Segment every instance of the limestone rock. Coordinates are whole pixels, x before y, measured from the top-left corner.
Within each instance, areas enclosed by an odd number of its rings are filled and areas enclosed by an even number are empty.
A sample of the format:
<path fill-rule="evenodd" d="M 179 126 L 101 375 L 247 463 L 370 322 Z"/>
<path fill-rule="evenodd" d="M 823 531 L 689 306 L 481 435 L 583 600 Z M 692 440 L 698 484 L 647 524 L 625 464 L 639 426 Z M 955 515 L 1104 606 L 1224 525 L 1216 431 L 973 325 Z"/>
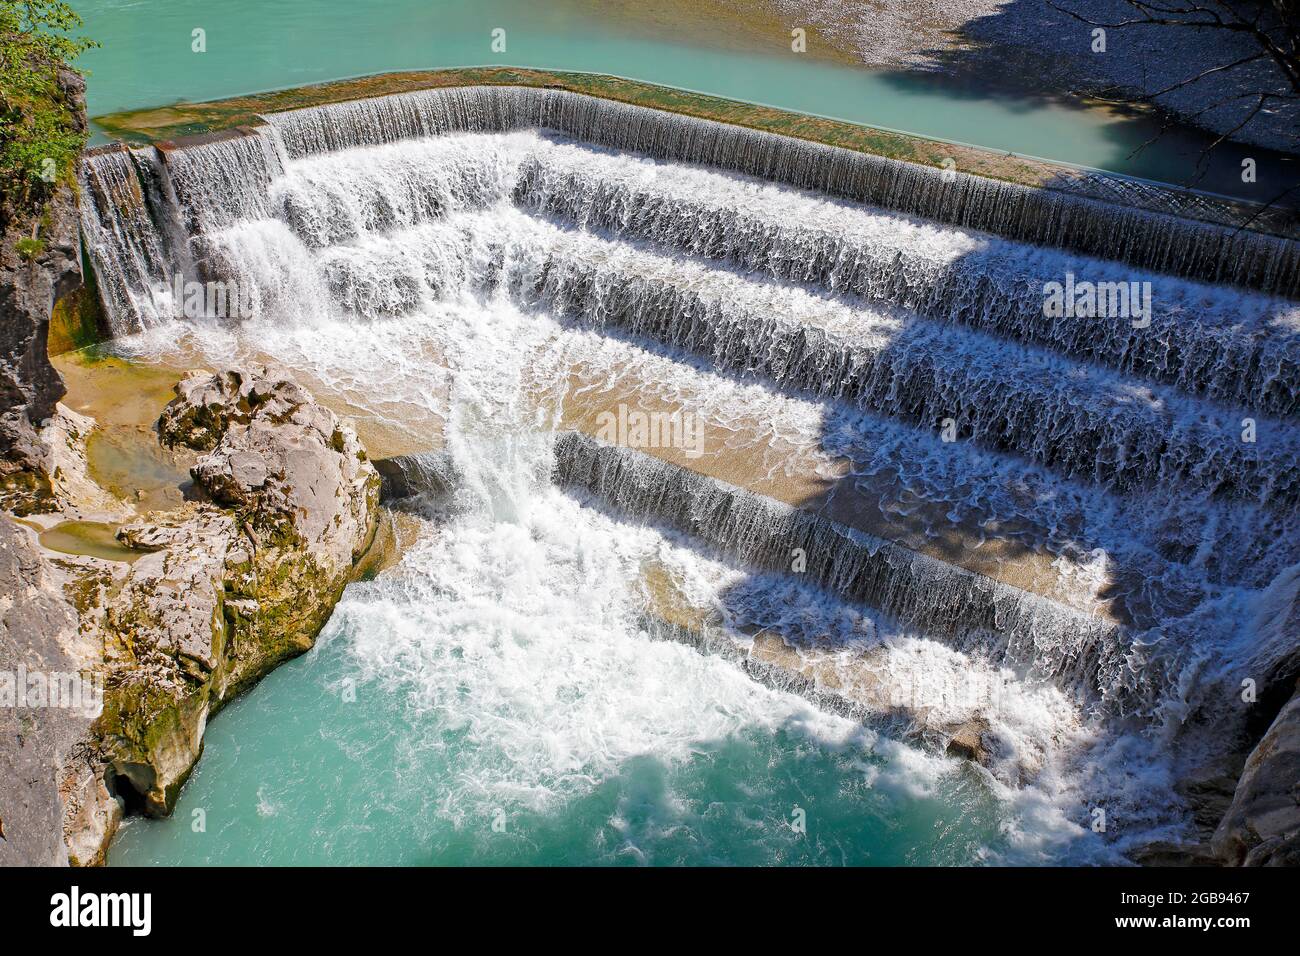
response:
<path fill-rule="evenodd" d="M 988 722 L 982 718 L 974 718 L 958 726 L 953 732 L 945 750 L 948 755 L 973 761 L 982 765 L 988 765 L 992 749 L 987 742 L 990 728 Z"/>
<path fill-rule="evenodd" d="M 59 402 L 39 434 L 44 450 L 44 471 L 49 477 L 52 498 L 66 517 L 87 516 L 119 518 L 130 512 L 117 499 L 98 485 L 90 476 L 87 455 L 87 440 L 96 427 L 95 419 L 76 413 Z"/>
<path fill-rule="evenodd" d="M 281 369 L 258 367 L 243 373 L 231 370 L 185 378 L 159 424 L 160 433 L 175 432 L 177 423 L 203 443 L 215 434 L 218 442 L 191 470 L 197 486 L 217 504 L 234 511 L 243 539 L 238 551 L 247 560 L 228 562 L 227 589 L 230 622 L 242 639 L 240 654 L 250 646 L 262 647 L 272 658 L 306 650 L 346 582 L 352 566 L 369 544 L 375 528 L 380 480 L 351 427 L 314 400 Z"/>
<path fill-rule="evenodd" d="M 212 450 L 232 423 L 246 423 L 251 417 L 250 399 L 252 386 L 238 370 L 229 370 L 215 375 L 202 370 L 192 370 L 175 386 L 176 398 L 165 409 L 158 423 L 159 439 L 167 446 L 182 445 L 201 451 Z"/>
<path fill-rule="evenodd" d="M 65 865 L 70 859 L 62 837 L 63 804 L 58 783 L 77 741 L 89 731 L 94 714 L 84 710 L 50 706 L 17 706 L 17 698 L 0 705 L 0 819 L 4 821 L 5 839 L 0 842 L 0 865 Z M 14 682 L 21 672 L 45 675 L 79 673 L 86 664 L 86 650 L 80 635 L 76 611 L 63 597 L 52 570 L 31 532 L 0 512 L 0 671 Z"/>
<path fill-rule="evenodd" d="M 167 815 L 201 754 L 207 722 L 223 705 L 280 663 L 310 647 L 370 542 L 377 522 L 379 478 L 352 431 L 279 370 L 191 374 L 159 424 L 160 434 L 211 446 L 192 469 L 201 499 L 174 510 L 136 516 L 118 529 L 118 540 L 141 554 L 128 563 L 87 555 L 49 555 L 38 546 L 36 532 L 0 514 L 0 669 L 91 670 L 102 687 L 101 707 L 89 715 L 50 707 L 28 710 L 0 707 L 0 779 L 15 781 L 0 790 L 7 841 L 0 841 L 0 862 L 99 864 L 125 811 Z M 83 442 L 95 423 L 62 409 L 47 430 L 48 458 L 64 516 L 114 503 L 85 475 Z"/>
<path fill-rule="evenodd" d="M 1213 837 L 1212 845 L 1219 858 L 1230 865 L 1300 865 L 1300 693 L 1296 693 L 1284 707 L 1247 760 L 1230 806 Z"/>
<path fill-rule="evenodd" d="M 1174 789 L 1186 800 L 1200 842 L 1208 843 L 1219 823 L 1225 815 L 1232 801 L 1237 783 L 1241 775 L 1246 754 L 1231 753 L 1218 758 L 1195 769 L 1176 784 Z"/>
<path fill-rule="evenodd" d="M 257 367 L 246 373 L 231 370 L 215 373 L 191 372 L 177 387 L 177 396 L 164 411 L 158 427 L 163 441 L 211 451 L 191 470 L 196 483 L 217 504 L 259 517 L 255 533 L 265 529 L 290 531 L 332 562 L 354 559 L 353 553 L 345 557 L 337 545 L 355 539 L 369 522 L 379 478 L 351 427 L 315 401 L 280 368 Z"/>
<path fill-rule="evenodd" d="M 47 354 L 47 338 L 50 317 L 55 301 L 81 286 L 80 237 L 75 193 L 62 185 L 41 211 L 9 209 L 0 196 L 0 343 L 0 506 L 21 514 L 50 509 L 48 475 L 44 467 L 45 450 L 37 431 L 42 423 L 53 414 L 55 404 L 66 391 Z M 76 107 L 84 128 L 84 81 L 70 70 L 60 70 L 60 87 Z M 18 253 L 18 241 L 32 237 L 34 229 L 44 248 L 31 262 Z"/>
<path fill-rule="evenodd" d="M 1141 847 L 1128 854 L 1129 859 L 1136 864 L 1142 866 L 1173 867 L 1216 867 L 1222 864 L 1206 844 L 1157 841 Z"/>
<path fill-rule="evenodd" d="M 101 734 L 108 776 L 151 815 L 167 815 L 199 756 L 207 720 L 227 701 L 285 660 L 310 648 L 375 532 L 380 479 L 353 432 L 279 369 L 258 368 L 187 375 L 159 422 L 161 440 L 209 449 L 192 470 L 195 483 L 208 499 L 177 513 L 150 516 L 121 528 L 118 537 L 127 546 L 150 551 L 135 561 L 107 615 L 108 692 Z"/>
<path fill-rule="evenodd" d="M 143 637 L 166 658 L 178 660 L 184 668 L 202 676 L 216 668 L 219 646 L 214 646 L 214 623 L 221 615 L 220 601 L 224 584 L 226 555 L 236 534 L 234 518 L 214 508 L 201 508 L 178 524 L 141 522 L 123 527 L 118 534 L 119 540 L 131 547 L 150 550 L 135 562 L 107 618 L 112 632 L 138 644 Z"/>

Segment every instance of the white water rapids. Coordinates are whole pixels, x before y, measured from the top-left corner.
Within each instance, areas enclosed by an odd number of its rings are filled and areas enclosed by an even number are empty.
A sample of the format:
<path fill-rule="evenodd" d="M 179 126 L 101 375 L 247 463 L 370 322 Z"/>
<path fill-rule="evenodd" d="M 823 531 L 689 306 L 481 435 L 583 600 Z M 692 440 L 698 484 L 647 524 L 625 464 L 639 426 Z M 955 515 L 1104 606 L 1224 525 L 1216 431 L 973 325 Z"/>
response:
<path fill-rule="evenodd" d="M 995 816 L 978 860 L 1102 860 L 1186 824 L 1173 781 L 1231 740 L 1237 722 L 1206 717 L 1256 649 L 1262 594 L 1300 561 L 1295 508 L 1300 316 L 1293 301 L 1156 274 L 1156 321 L 1148 338 L 1106 327 L 1049 328 L 1032 320 L 1035 287 L 1068 271 L 1128 277 L 1131 268 L 905 217 L 719 171 L 616 154 L 539 132 L 455 133 L 319 152 L 303 148 L 303 120 L 276 120 L 275 127 L 154 157 L 111 152 L 91 159 L 83 178 L 97 197 L 85 224 L 123 355 L 164 362 L 275 360 L 310 377 L 327 394 L 451 458 L 457 475 L 450 500 L 418 508 L 419 537 L 396 568 L 349 590 L 315 653 L 342 653 L 353 679 L 403 701 L 403 760 L 418 764 L 432 747 L 449 763 L 430 812 L 458 827 L 500 808 L 541 815 L 589 797 L 643 754 L 677 767 L 693 764 L 702 742 L 779 730 L 826 754 L 856 753 L 843 779 L 931 797 L 972 771 Z M 837 463 L 891 489 L 880 510 L 911 514 L 924 501 L 983 536 L 1052 555 L 1069 608 L 861 536 L 825 546 L 826 574 L 806 580 L 779 573 L 743 522 L 708 522 L 737 500 L 731 489 L 665 502 L 658 472 L 627 457 L 614 486 L 575 476 L 573 462 L 555 457 L 561 405 L 596 382 L 698 411 L 720 447 L 763 447 L 763 473 L 833 475 Z M 731 661 L 654 638 L 655 577 L 744 645 L 758 631 L 833 643 L 843 661 L 864 659 L 895 710 L 858 721 L 822 712 L 794 693 L 757 683 Z M 174 271 L 243 286 L 253 311 L 237 321 L 174 318 L 148 287 Z M 941 755 L 931 730 L 982 718 L 995 744 L 986 773 Z M 944 443 L 932 426 L 948 414 L 961 423 L 963 441 Z M 1122 593 L 1123 627 L 1091 617 Z M 1246 447 L 1237 437 L 1241 417 L 1255 417 L 1261 441 Z M 1107 809 L 1108 834 L 1089 830 L 1095 808 Z"/>

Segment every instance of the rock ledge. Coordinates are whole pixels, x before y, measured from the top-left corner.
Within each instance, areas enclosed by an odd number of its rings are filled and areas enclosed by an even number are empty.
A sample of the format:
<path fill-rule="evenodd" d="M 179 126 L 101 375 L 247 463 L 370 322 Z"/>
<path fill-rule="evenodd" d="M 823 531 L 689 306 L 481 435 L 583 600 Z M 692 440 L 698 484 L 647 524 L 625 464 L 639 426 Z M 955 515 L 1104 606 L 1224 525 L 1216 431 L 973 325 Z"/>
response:
<path fill-rule="evenodd" d="M 35 710 L 25 718 L 34 730 L 15 757 L 0 746 L 0 769 L 11 762 L 27 782 L 15 801 L 32 809 L 6 827 L 13 843 L 0 843 L 0 862 L 99 864 L 125 812 L 168 815 L 200 755 L 207 722 L 223 705 L 284 661 L 310 648 L 376 533 L 380 479 L 351 427 L 318 403 L 282 369 L 257 367 L 187 374 L 157 425 L 161 442 L 205 451 L 191 470 L 194 493 L 178 510 L 137 515 L 120 527 L 116 539 L 139 555 L 128 561 L 51 554 L 36 545 L 32 529 L 4 519 L 0 553 L 15 560 L 0 567 L 26 595 L 48 594 L 48 602 L 15 607 L 13 620 L 0 620 L 0 639 L 28 621 L 49 621 L 50 636 L 9 634 L 0 644 L 0 659 L 12 656 L 34 668 L 56 662 L 95 674 L 103 689 L 103 710 L 77 723 Z M 68 501 L 63 514 L 77 514 L 75 501 Z"/>

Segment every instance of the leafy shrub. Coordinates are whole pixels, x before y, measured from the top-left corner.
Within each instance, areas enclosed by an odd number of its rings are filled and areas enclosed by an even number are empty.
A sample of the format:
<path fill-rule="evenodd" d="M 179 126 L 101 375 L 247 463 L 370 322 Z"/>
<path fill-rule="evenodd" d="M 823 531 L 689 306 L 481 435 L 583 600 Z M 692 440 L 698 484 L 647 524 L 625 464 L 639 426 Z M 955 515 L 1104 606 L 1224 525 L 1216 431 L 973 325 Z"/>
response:
<path fill-rule="evenodd" d="M 15 245 L 16 250 L 20 258 L 29 262 L 33 261 L 43 253 L 46 244 L 41 240 L 29 237 L 25 237 L 17 241 Z"/>
<path fill-rule="evenodd" d="M 83 24 L 79 16 L 61 0 L 0 0 L 0 195 L 17 209 L 37 206 L 49 196 L 58 182 L 70 182 L 77 158 L 85 142 L 74 103 L 58 85 L 59 69 L 96 43 L 70 34 Z"/>

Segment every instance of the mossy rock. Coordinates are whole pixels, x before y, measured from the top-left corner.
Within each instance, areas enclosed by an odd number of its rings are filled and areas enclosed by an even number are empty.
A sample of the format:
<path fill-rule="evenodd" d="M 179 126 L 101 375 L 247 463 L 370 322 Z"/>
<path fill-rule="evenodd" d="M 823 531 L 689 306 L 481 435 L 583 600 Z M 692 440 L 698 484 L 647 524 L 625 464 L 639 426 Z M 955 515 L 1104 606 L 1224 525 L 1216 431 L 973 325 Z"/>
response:
<path fill-rule="evenodd" d="M 103 313 L 94 272 L 83 250 L 82 263 L 83 285 L 57 300 L 52 308 L 47 337 L 47 351 L 50 356 L 91 348 L 110 337 L 107 330 L 107 320 Z"/>
<path fill-rule="evenodd" d="M 57 507 L 50 478 L 41 470 L 25 468 L 0 475 L 0 507 L 19 517 L 55 511 Z"/>
<path fill-rule="evenodd" d="M 34 262 L 43 254 L 46 247 L 44 241 L 34 238 L 26 237 L 16 241 L 15 250 L 20 258 L 26 262 Z"/>

